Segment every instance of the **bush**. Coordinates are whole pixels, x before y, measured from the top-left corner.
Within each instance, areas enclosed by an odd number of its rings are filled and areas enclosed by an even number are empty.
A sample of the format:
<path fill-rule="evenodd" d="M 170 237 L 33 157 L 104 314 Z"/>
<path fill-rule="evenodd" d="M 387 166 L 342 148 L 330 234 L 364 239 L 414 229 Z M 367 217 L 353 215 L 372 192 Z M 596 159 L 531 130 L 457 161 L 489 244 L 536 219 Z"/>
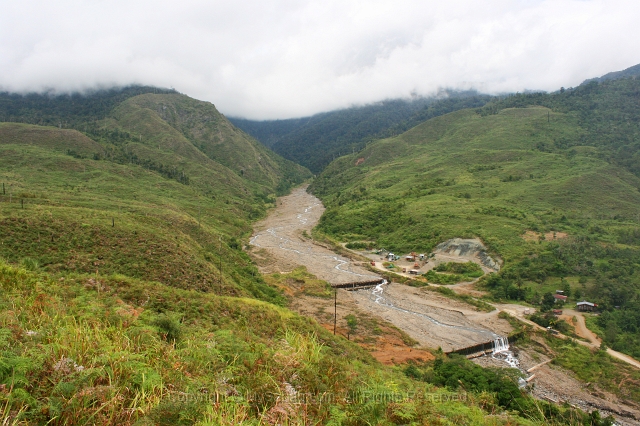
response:
<path fill-rule="evenodd" d="M 181 325 L 179 321 L 169 315 L 163 314 L 158 318 L 154 321 L 153 325 L 158 327 L 161 337 L 166 341 L 170 343 L 176 343 L 180 340 L 181 334 Z"/>

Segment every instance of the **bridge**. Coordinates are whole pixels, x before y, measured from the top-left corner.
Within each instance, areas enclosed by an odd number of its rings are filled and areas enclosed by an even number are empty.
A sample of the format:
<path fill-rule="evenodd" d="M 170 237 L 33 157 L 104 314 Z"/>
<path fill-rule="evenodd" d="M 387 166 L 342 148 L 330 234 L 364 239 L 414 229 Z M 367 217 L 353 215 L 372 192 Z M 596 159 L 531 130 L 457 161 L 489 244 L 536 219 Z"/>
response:
<path fill-rule="evenodd" d="M 365 281 L 348 282 L 348 283 L 331 284 L 331 288 L 337 288 L 349 290 L 355 290 L 367 288 L 374 287 L 385 282 L 385 280 L 381 278 L 373 280 Z"/>

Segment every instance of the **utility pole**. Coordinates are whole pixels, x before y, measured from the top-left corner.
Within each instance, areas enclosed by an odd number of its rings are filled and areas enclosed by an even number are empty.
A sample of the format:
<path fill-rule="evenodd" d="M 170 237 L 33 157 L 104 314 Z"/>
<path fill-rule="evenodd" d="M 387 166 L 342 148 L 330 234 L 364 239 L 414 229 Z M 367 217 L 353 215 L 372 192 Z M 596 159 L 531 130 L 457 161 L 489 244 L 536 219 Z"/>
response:
<path fill-rule="evenodd" d="M 337 288 L 335 288 L 334 291 L 334 327 L 333 334 L 336 335 L 337 317 Z"/>

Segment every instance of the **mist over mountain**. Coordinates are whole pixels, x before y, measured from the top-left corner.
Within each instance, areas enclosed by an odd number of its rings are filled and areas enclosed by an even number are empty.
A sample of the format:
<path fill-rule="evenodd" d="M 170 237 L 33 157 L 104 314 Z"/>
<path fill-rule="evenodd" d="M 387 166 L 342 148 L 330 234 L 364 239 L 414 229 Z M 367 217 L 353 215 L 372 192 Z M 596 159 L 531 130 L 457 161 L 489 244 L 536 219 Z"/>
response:
<path fill-rule="evenodd" d="M 593 81 L 602 82 L 608 80 L 613 80 L 623 78 L 636 77 L 640 76 L 640 64 L 633 66 L 621 71 L 611 72 L 604 75 L 600 77 L 588 79 L 581 84 L 587 84 Z"/>
<path fill-rule="evenodd" d="M 493 96 L 473 91 L 448 91 L 434 98 L 394 99 L 288 120 L 257 121 L 226 118 L 212 103 L 153 86 L 130 86 L 81 92 L 0 93 L 0 411 L 6 424 L 234 425 L 239 424 L 503 424 L 611 426 L 613 418 L 640 419 L 640 371 L 631 367 L 640 357 L 640 82 L 634 67 L 552 93 L 530 92 Z M 313 260 L 355 276 L 351 264 L 391 281 L 353 294 L 309 273 L 293 240 L 332 251 Z M 455 351 L 417 341 L 416 317 L 428 327 L 444 327 L 446 343 L 457 338 L 450 327 L 479 327 L 485 342 Z M 475 240 L 500 268 L 483 269 L 481 260 L 435 261 L 437 246 L 459 238 Z M 410 271 L 382 256 L 381 247 L 400 253 L 430 253 Z M 255 238 L 256 229 L 272 236 L 284 259 L 280 264 Z M 379 309 L 394 308 L 411 315 L 410 326 L 403 329 Z M 597 315 L 570 311 L 582 297 L 600 309 Z M 546 375 L 550 388 L 562 381 L 563 403 L 537 383 Z M 519 369 L 500 360 L 498 343 L 522 363 Z M 318 224 L 279 235 L 288 222 L 306 223 L 308 217 Z M 397 305 L 377 303 L 393 291 L 402 296 Z M 361 54 L 351 65 L 370 64 L 375 56 Z M 594 336 L 582 338 L 578 317 Z M 559 291 L 572 296 L 567 303 L 555 301 Z"/>

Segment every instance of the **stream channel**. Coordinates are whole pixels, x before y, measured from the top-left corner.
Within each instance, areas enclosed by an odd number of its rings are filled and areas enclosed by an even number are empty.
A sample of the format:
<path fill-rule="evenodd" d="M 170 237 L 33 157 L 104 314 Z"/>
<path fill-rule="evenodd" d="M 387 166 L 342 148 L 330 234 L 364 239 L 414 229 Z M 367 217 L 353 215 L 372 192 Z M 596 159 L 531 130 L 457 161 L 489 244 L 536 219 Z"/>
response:
<path fill-rule="evenodd" d="M 429 292 L 415 293 L 415 289 L 399 284 L 391 284 L 386 282 L 373 288 L 348 292 L 341 290 L 345 297 L 352 297 L 358 307 L 391 323 L 408 334 L 422 345 L 432 347 L 440 347 L 446 351 L 459 349 L 480 343 L 494 342 L 494 355 L 503 359 L 511 359 L 510 364 L 514 366 L 517 361 L 511 357 L 505 339 L 482 325 L 472 321 L 459 311 L 446 306 L 447 300 L 441 297 L 431 301 Z M 359 281 L 366 281 L 379 278 L 366 269 L 335 253 L 326 247 L 318 244 L 306 236 L 317 223 L 324 211 L 324 207 L 319 199 L 306 192 L 306 187 L 298 187 L 290 195 L 279 198 L 277 207 L 269 213 L 268 217 L 256 224 L 250 243 L 255 249 L 267 251 L 274 260 L 270 267 L 262 268 L 264 273 L 289 271 L 300 265 L 306 266 L 309 272 L 332 284 Z"/>

